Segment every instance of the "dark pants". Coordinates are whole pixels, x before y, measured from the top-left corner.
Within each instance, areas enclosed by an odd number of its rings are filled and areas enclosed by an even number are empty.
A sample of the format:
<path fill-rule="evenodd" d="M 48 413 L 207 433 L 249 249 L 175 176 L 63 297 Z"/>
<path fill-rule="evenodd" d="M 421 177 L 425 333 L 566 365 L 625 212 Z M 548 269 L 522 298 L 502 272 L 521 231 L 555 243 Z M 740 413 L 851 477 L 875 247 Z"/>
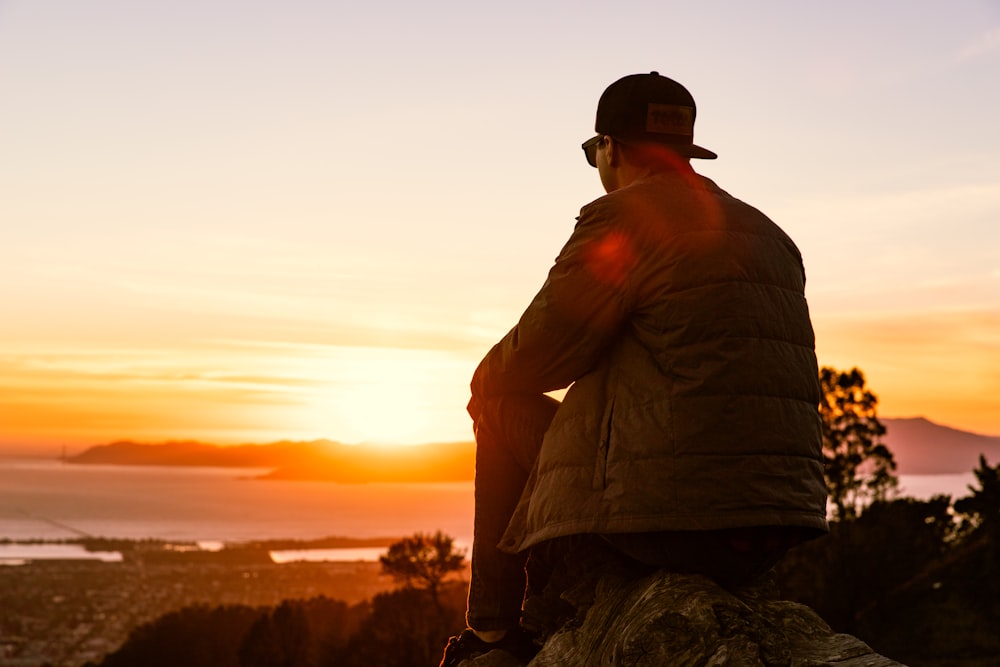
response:
<path fill-rule="evenodd" d="M 511 554 L 500 551 L 498 546 L 520 498 L 541 446 L 543 437 L 559 405 L 558 401 L 542 395 L 508 395 L 485 402 L 476 430 L 475 522 L 467 622 L 470 627 L 482 631 L 506 629 L 519 625 L 525 594 L 527 553 Z M 561 538 L 535 548 L 540 557 L 533 570 L 542 576 L 533 576 L 532 589 L 544 587 L 546 570 L 558 561 L 572 558 L 595 539 L 611 545 L 615 551 L 644 566 L 707 575 L 726 587 L 742 586 L 766 571 L 777 562 L 789 547 L 812 536 L 799 534 L 796 530 L 774 527 L 748 527 L 715 531 L 682 531 Z"/>
<path fill-rule="evenodd" d="M 506 395 L 486 402 L 476 428 L 475 517 L 470 588 L 468 602 L 467 624 L 472 628 L 485 631 L 511 628 L 519 623 L 526 584 L 525 566 L 527 554 L 509 554 L 498 550 L 498 546 L 524 489 L 528 476 L 540 449 L 543 437 L 559 405 L 558 401 L 543 395 Z"/>

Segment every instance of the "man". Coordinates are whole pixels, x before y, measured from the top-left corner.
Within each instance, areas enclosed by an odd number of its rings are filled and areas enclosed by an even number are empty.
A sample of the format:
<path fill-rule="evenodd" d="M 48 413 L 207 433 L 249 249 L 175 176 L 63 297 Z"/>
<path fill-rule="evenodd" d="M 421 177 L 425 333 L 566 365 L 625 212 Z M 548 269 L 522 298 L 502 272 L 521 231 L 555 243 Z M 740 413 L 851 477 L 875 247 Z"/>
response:
<path fill-rule="evenodd" d="M 707 574 L 728 587 L 746 584 L 774 564 L 789 546 L 827 531 L 818 406 L 820 398 L 813 332 L 804 293 L 805 276 L 800 254 L 789 237 L 762 213 L 729 195 L 691 169 L 690 158 L 714 159 L 716 154 L 692 143 L 696 104 L 684 86 L 655 72 L 624 77 L 607 88 L 598 102 L 594 137 L 582 144 L 588 163 L 597 169 L 607 195 L 587 204 L 542 287 L 516 325 L 484 358 L 473 376 L 469 406 L 477 441 L 475 528 L 466 632 L 450 641 L 442 666 L 501 647 L 527 663 L 538 649 L 520 623 L 527 550 L 579 535 L 599 536 L 628 557 L 650 565 Z M 561 404 L 544 393 L 570 386 Z"/>

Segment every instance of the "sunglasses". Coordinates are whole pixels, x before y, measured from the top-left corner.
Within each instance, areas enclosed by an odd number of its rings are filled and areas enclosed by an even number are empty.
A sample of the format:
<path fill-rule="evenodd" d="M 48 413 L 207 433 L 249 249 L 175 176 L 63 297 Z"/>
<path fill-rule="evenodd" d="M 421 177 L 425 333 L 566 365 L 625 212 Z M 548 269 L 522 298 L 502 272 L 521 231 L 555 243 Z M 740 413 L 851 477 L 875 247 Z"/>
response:
<path fill-rule="evenodd" d="M 596 160 L 598 147 L 602 144 L 605 138 L 605 135 L 598 135 L 582 143 L 582 148 L 585 154 L 586 159 L 589 165 L 596 168 L 597 164 Z"/>

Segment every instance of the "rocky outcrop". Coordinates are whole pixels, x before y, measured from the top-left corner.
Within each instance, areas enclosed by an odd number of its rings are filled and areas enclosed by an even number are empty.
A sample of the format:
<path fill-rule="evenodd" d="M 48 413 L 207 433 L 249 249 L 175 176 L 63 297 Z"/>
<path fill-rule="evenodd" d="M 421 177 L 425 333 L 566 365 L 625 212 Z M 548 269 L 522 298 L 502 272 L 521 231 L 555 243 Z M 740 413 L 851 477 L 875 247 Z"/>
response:
<path fill-rule="evenodd" d="M 799 667 L 826 665 L 841 667 L 879 667 L 900 664 L 878 655 L 857 638 L 835 633 L 813 612 L 803 605 L 776 599 L 776 593 L 765 585 L 735 593 L 727 592 L 706 577 L 660 572 L 627 584 L 612 577 L 600 581 L 595 600 L 578 627 L 567 627 L 555 633 L 532 663 L 533 667 L 616 665 L 624 667 L 648 667 L 670 665 L 750 666 L 755 665 Z"/>
<path fill-rule="evenodd" d="M 835 633 L 818 615 L 804 605 L 778 599 L 777 589 L 769 579 L 742 590 L 727 591 L 706 577 L 660 571 L 638 577 L 619 569 L 581 580 L 560 595 L 579 612 L 551 634 L 529 667 L 661 667 L 668 666 L 745 667 L 749 666 L 786 667 L 885 667 L 902 664 L 878 654 L 853 636 Z M 506 653 L 498 651 L 464 663 L 462 667 L 521 667 L 519 662 Z"/>

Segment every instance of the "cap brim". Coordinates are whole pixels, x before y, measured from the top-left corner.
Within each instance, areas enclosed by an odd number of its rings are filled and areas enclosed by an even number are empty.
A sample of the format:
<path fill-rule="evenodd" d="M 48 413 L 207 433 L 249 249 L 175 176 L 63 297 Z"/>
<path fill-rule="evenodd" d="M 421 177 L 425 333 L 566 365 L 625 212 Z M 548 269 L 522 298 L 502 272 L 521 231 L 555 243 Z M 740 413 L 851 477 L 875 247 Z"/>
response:
<path fill-rule="evenodd" d="M 696 145 L 692 144 L 689 146 L 685 146 L 682 154 L 689 158 L 708 159 L 715 159 L 719 156 L 714 152 Z"/>

